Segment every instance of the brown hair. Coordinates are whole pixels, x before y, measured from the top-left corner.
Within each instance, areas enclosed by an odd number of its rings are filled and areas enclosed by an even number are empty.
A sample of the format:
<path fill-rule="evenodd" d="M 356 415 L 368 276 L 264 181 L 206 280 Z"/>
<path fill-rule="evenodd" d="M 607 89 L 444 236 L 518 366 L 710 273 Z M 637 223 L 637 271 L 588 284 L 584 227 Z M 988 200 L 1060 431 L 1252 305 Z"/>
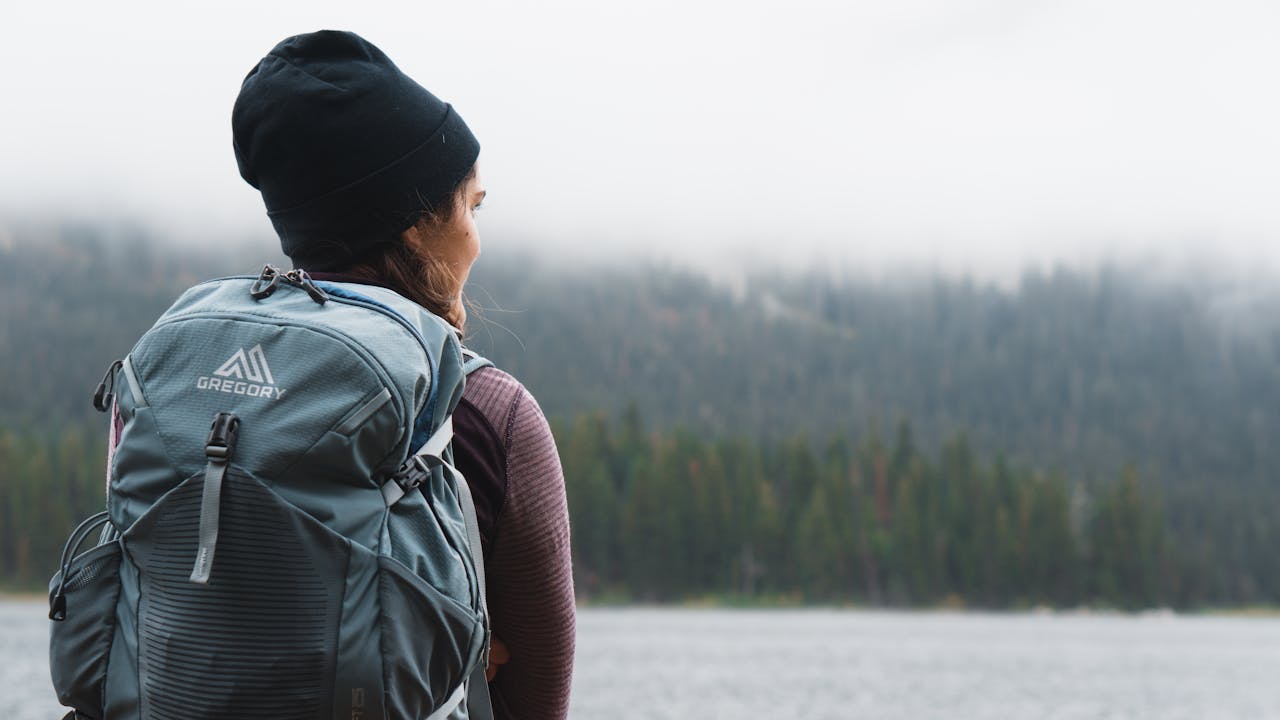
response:
<path fill-rule="evenodd" d="M 435 204 L 424 202 L 424 210 L 415 225 L 420 232 L 399 236 L 357 260 L 341 272 L 381 283 L 444 319 L 461 331 L 465 328 L 466 310 L 455 273 L 444 260 L 432 255 L 424 238 L 430 237 L 435 229 L 451 221 L 464 205 L 464 190 L 477 171 L 474 165 L 446 198 Z"/>

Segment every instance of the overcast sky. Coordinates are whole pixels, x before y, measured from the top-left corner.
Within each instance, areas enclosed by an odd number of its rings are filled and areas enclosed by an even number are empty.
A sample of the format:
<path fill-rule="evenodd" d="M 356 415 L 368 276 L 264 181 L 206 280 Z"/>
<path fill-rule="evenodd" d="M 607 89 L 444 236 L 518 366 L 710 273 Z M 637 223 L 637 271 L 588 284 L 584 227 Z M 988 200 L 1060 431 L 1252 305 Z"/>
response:
<path fill-rule="evenodd" d="M 557 256 L 628 253 L 708 264 L 746 257 L 768 263 L 944 267 L 995 275 L 1031 263 L 1176 256 L 1280 269 L 1280 2 L 1156 0 L 753 2 L 584 1 L 371 3 L 258 1 L 193 4 L 176 2 L 6 3 L 0 13 L 0 212 L 142 218 L 171 233 L 180 221 L 189 235 L 271 236 L 259 197 L 238 176 L 231 148 L 229 113 L 244 74 L 282 37 L 322 28 L 353 29 L 378 45 L 407 72 L 458 109 L 482 141 L 481 171 L 491 196 L 481 217 L 485 246 L 534 247 Z"/>

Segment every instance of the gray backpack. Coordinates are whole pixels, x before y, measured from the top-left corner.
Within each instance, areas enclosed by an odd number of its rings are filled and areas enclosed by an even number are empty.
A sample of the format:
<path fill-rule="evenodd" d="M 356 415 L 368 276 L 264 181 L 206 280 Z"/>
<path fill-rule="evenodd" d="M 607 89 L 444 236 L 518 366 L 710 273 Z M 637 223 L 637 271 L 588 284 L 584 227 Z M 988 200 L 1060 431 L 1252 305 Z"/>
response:
<path fill-rule="evenodd" d="M 485 678 L 488 626 L 479 535 L 468 484 L 451 465 L 451 414 L 461 396 L 467 372 L 488 362 L 465 353 L 449 324 L 393 292 L 374 286 L 312 281 L 303 271 L 280 272 L 268 266 L 261 275 L 207 281 L 188 290 L 108 373 L 94 399 L 100 411 L 115 405 L 122 424 L 109 472 L 107 510 L 85 521 L 69 538 L 60 571 L 51 581 L 51 672 L 59 700 L 78 718 L 132 720 L 261 718 L 345 720 L 491 718 Z M 97 545 L 79 551 L 92 535 Z"/>

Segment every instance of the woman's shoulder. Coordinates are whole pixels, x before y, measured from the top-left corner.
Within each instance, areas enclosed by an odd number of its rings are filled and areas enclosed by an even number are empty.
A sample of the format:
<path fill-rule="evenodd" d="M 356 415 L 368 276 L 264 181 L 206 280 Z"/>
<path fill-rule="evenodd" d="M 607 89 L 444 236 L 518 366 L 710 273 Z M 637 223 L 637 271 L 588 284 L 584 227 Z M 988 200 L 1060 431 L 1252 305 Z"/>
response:
<path fill-rule="evenodd" d="M 472 401 L 494 397 L 509 401 L 514 397 L 528 392 L 521 382 L 509 373 L 495 366 L 490 365 L 471 372 L 466 379 L 464 391 L 464 397 Z"/>
<path fill-rule="evenodd" d="M 497 367 L 490 366 L 474 371 L 467 377 L 462 400 L 476 409 L 508 446 L 514 441 L 532 432 L 539 433 L 547 424 L 536 400 L 527 388 L 511 374 Z"/>

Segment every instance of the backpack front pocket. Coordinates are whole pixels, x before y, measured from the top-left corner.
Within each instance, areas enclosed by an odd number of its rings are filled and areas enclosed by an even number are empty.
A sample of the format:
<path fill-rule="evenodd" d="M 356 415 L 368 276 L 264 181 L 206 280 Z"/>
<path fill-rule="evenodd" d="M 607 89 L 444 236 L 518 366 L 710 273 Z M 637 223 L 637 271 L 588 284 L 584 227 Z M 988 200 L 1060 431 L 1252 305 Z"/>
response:
<path fill-rule="evenodd" d="M 100 719 L 104 712 L 104 687 L 111 645 L 115 630 L 116 605 L 120 589 L 119 573 L 122 554 L 120 542 L 113 539 L 72 558 L 54 577 L 50 584 L 51 622 L 50 635 L 50 668 L 52 681 L 59 701 L 87 718 Z M 98 522 L 81 528 L 72 535 L 71 542 L 81 539 L 106 518 L 100 517 Z M 73 542 L 64 554 L 74 551 L 80 542 Z"/>
<path fill-rule="evenodd" d="M 385 683 L 389 717 L 426 717 L 453 703 L 460 703 L 463 683 L 479 660 L 484 640 L 483 619 L 471 609 L 440 592 L 396 559 L 381 555 L 378 559 L 378 573 Z"/>
<path fill-rule="evenodd" d="M 192 476 L 155 502 L 149 511 L 124 533 L 124 542 L 139 571 L 140 598 L 138 615 L 140 702 L 143 718 L 271 718 L 275 720 L 309 720 L 328 715 L 333 663 L 349 543 L 306 514 L 287 504 L 253 476 L 232 465 L 220 485 L 217 516 L 217 550 L 204 583 L 191 579 L 200 557 L 202 516 L 207 514 L 204 473 Z"/>

